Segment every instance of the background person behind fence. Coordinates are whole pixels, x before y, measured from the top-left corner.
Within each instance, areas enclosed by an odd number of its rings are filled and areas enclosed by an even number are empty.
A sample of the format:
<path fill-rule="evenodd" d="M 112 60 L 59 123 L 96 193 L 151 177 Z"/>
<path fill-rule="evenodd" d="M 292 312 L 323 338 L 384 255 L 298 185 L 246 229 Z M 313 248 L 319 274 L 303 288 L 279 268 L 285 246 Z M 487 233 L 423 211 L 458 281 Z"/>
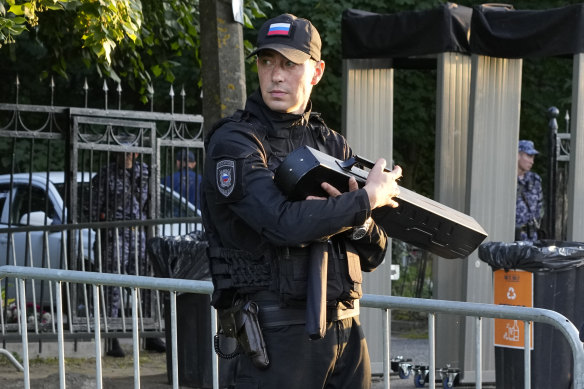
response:
<path fill-rule="evenodd" d="M 148 215 L 149 179 L 149 169 L 146 163 L 137 161 L 138 153 L 115 153 L 113 162 L 103 167 L 92 180 L 91 185 L 92 194 L 91 215 L 91 220 L 109 221 L 146 220 Z M 95 242 L 95 258 L 101 258 L 102 271 L 120 274 L 134 274 L 145 275 L 147 261 L 146 256 L 146 235 L 144 227 L 120 226 L 120 227 L 102 229 L 100 239 Z M 108 317 L 116 318 L 120 316 L 121 304 L 120 287 L 106 287 L 106 305 Z M 107 355 L 119 357 L 124 357 L 124 352 L 120 346 L 118 341 L 115 337 L 108 343 Z M 147 338 L 146 348 L 163 351 L 164 344 L 158 339 Z"/>
<path fill-rule="evenodd" d="M 539 230 L 543 215 L 543 195 L 541 177 L 536 173 L 531 171 L 534 161 L 535 155 L 540 154 L 534 147 L 534 143 L 529 140 L 520 140 L 518 148 L 518 165 L 516 206 L 515 241 L 534 241 L 543 238 Z"/>
<path fill-rule="evenodd" d="M 177 172 L 162 179 L 162 184 L 172 189 L 183 197 L 188 199 L 189 202 L 196 206 L 197 209 L 200 209 L 200 190 L 202 178 L 200 175 L 195 172 L 196 162 L 195 154 L 191 151 L 183 150 L 179 150 L 176 154 L 176 166 Z"/>

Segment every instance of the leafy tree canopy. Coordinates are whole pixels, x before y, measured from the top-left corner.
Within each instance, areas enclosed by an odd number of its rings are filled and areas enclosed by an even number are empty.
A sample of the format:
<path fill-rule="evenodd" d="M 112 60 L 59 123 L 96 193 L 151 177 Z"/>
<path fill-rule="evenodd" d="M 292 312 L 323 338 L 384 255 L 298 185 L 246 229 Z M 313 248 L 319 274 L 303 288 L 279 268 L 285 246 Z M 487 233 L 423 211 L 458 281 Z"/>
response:
<path fill-rule="evenodd" d="M 146 101 L 155 79 L 161 79 L 172 84 L 176 80 L 177 72 L 189 72 L 199 75 L 200 61 L 198 56 L 200 33 L 198 0 L 9 0 L 0 2 L 0 52 L 9 57 L 13 63 L 25 61 L 31 65 L 30 57 L 40 60 L 45 68 L 36 72 L 43 78 L 48 77 L 49 71 L 67 78 L 73 73 L 79 73 L 81 63 L 87 68 L 94 66 L 100 76 L 119 82 L 123 79 Z M 266 16 L 263 9 L 270 8 L 270 4 L 262 0 L 246 0 L 244 10 L 244 21 L 247 27 L 253 28 L 252 19 Z"/>

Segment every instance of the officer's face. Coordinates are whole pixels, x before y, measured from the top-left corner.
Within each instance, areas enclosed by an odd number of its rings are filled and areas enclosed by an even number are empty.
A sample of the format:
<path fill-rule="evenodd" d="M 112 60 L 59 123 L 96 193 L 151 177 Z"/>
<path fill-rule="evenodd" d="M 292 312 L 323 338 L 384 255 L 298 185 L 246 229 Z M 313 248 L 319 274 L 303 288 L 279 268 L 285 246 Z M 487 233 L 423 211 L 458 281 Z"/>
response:
<path fill-rule="evenodd" d="M 132 168 L 133 164 L 133 160 L 138 157 L 138 153 L 117 153 L 116 155 L 116 159 L 119 166 L 123 166 L 128 169 Z"/>
<path fill-rule="evenodd" d="M 301 64 L 297 64 L 289 60 L 278 52 L 271 50 L 262 50 L 257 57 L 258 75 L 262 97 L 267 106 L 274 111 L 278 112 L 299 114 L 303 113 L 309 100 L 312 87 L 318 83 L 321 78 L 324 71 L 324 61 L 320 61 L 316 62 L 310 59 Z"/>
<path fill-rule="evenodd" d="M 518 168 L 519 174 L 521 174 L 528 171 L 532 168 L 534 161 L 534 155 L 530 155 L 525 153 L 526 152 L 519 152 L 518 155 Z"/>

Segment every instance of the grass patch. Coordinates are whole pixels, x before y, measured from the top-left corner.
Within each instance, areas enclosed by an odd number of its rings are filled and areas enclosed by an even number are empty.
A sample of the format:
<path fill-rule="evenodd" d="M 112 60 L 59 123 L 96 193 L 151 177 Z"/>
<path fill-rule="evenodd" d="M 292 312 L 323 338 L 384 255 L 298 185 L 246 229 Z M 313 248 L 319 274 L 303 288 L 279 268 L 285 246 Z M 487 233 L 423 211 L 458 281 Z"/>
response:
<path fill-rule="evenodd" d="M 427 330 L 413 330 L 408 332 L 400 334 L 400 337 L 410 339 L 428 339 L 428 334 Z"/>

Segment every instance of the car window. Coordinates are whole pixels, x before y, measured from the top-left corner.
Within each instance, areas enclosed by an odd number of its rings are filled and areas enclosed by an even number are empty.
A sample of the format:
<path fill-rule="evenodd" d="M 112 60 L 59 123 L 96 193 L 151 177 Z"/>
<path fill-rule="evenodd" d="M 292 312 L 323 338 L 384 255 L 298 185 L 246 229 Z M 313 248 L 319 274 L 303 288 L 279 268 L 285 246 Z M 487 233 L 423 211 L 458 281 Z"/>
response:
<path fill-rule="evenodd" d="M 8 198 L 9 194 L 9 188 L 5 186 L 0 186 L 0 221 L 1 223 L 5 223 L 7 222 L 7 218 L 8 216 L 4 214 L 4 208 Z"/>
<path fill-rule="evenodd" d="M 31 187 L 27 185 L 16 185 L 17 190 L 14 198 L 11 217 L 11 223 L 27 225 L 30 223 L 30 216 L 25 217 L 25 216 L 35 212 L 44 212 L 50 220 L 47 220 L 48 224 L 60 224 L 61 220 L 52 203 L 47 197 L 47 192 L 37 187 Z"/>
<path fill-rule="evenodd" d="M 160 190 L 160 217 L 163 218 L 186 217 L 196 217 L 198 215 L 193 205 L 187 201 L 185 197 L 180 197 L 175 191 L 174 193 L 161 185 Z M 77 182 L 78 194 L 77 201 L 80 205 L 79 208 L 82 214 L 78 215 L 78 220 L 82 222 L 89 221 L 89 210 L 87 206 L 90 196 L 91 186 L 91 182 Z M 55 184 L 55 186 L 63 198 L 65 198 L 65 188 L 64 184 Z"/>
<path fill-rule="evenodd" d="M 78 210 L 77 221 L 80 222 L 86 222 L 90 221 L 89 208 L 89 203 L 91 188 L 91 182 L 77 182 L 77 198 Z M 65 185 L 61 183 L 55 185 L 55 187 L 60 194 L 63 199 L 67 198 L 66 197 L 65 192 Z"/>

